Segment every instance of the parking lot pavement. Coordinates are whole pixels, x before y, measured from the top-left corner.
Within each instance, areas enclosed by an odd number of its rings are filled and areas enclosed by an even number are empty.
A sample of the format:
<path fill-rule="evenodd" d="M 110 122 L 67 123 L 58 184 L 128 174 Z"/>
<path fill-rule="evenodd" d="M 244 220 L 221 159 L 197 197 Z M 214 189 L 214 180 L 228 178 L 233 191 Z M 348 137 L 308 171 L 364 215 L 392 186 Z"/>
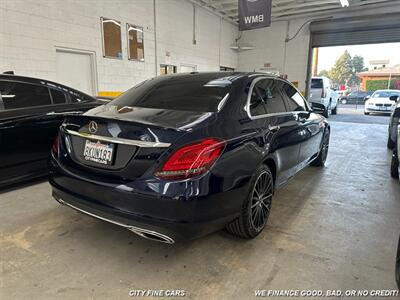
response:
<path fill-rule="evenodd" d="M 347 105 L 339 104 L 338 109 L 338 115 L 332 115 L 329 117 L 329 121 L 347 122 L 354 123 L 373 124 L 377 124 L 388 125 L 390 116 L 387 114 L 380 114 L 364 115 L 364 105 Z"/>
<path fill-rule="evenodd" d="M 219 232 L 197 240 L 171 245 L 162 244 L 142 239 L 122 228 L 81 214 L 52 200 L 49 184 L 44 182 L 0 193 L 0 299 L 133 299 L 128 296 L 130 290 L 185 289 L 187 299 L 253 299 L 255 289 L 345 290 L 395 289 L 394 271 L 396 244 L 400 231 L 400 184 L 389 176 L 390 153 L 386 148 L 387 126 L 336 122 L 332 122 L 331 146 L 326 168 L 321 169 L 312 167 L 307 168 L 276 194 L 268 227 L 258 238 L 248 241 L 234 238 L 224 232 Z"/>

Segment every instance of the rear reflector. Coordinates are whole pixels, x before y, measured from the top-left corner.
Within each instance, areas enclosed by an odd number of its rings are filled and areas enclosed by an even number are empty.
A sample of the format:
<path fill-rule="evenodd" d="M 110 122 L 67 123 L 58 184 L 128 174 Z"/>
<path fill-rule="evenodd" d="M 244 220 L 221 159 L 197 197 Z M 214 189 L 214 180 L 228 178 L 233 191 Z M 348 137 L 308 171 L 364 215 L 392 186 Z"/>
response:
<path fill-rule="evenodd" d="M 160 170 L 155 173 L 156 176 L 163 179 L 185 179 L 197 176 L 202 174 L 209 170 L 222 153 L 225 146 L 225 142 L 221 140 L 213 138 L 209 138 L 183 147 L 175 151 L 164 164 Z"/>
<path fill-rule="evenodd" d="M 59 150 L 59 135 L 57 134 L 53 141 L 52 148 L 53 153 L 58 154 Z"/>

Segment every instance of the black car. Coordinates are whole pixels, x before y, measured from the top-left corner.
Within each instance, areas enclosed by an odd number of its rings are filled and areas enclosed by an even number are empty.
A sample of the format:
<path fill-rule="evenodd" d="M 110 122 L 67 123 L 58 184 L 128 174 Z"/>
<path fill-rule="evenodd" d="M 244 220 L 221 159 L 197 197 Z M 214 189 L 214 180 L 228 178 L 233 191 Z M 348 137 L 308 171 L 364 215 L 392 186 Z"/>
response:
<path fill-rule="evenodd" d="M 90 96 L 65 86 L 45 80 L 11 75 L 0 75 L 0 183 L 1 187 L 21 181 L 44 175 L 48 172 L 47 164 L 52 144 L 66 113 L 81 113 L 103 103 Z"/>
<path fill-rule="evenodd" d="M 340 102 L 344 104 L 364 104 L 365 102 L 373 93 L 373 92 L 366 91 L 368 92 L 360 91 L 354 91 L 349 94 L 340 98 Z"/>
<path fill-rule="evenodd" d="M 330 130 L 325 118 L 313 112 L 298 90 L 285 80 L 267 75 L 248 73 L 219 72 L 215 73 L 197 73 L 163 76 L 151 79 L 131 89 L 108 104 L 93 109 L 80 116 L 68 117 L 60 129 L 58 143 L 52 151 L 50 182 L 53 188 L 53 195 L 56 200 L 86 214 L 124 227 L 143 237 L 168 243 L 198 237 L 225 227 L 232 233 L 243 238 L 254 238 L 263 230 L 269 215 L 274 191 L 311 163 L 323 167 L 328 153 Z"/>
<path fill-rule="evenodd" d="M 393 96 L 389 98 L 391 99 L 389 100 L 396 101 L 397 101 L 396 106 L 392 113 L 390 117 L 388 134 L 388 138 L 387 147 L 390 149 L 394 149 L 397 141 L 398 131 L 397 133 L 397 128 L 400 123 L 400 102 L 398 98 L 398 96 Z"/>
<path fill-rule="evenodd" d="M 393 153 L 391 163 L 391 176 L 396 179 L 399 178 L 400 167 L 399 166 L 400 154 L 399 149 L 400 151 L 400 142 L 398 138 L 400 129 L 400 102 L 398 96 L 393 96 L 389 99 L 397 102 L 396 107 L 391 114 L 388 131 L 388 139 L 387 146 L 389 149 L 393 149 Z"/>

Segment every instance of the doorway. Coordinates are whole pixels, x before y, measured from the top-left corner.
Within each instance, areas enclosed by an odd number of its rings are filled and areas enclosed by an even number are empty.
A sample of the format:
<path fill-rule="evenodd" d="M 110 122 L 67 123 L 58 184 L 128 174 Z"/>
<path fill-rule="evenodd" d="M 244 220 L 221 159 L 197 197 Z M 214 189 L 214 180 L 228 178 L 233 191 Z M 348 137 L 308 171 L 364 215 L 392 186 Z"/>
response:
<path fill-rule="evenodd" d="M 61 83 L 91 95 L 96 95 L 97 91 L 95 64 L 94 53 L 86 51 L 65 49 L 56 49 L 56 75 L 57 81 Z"/>

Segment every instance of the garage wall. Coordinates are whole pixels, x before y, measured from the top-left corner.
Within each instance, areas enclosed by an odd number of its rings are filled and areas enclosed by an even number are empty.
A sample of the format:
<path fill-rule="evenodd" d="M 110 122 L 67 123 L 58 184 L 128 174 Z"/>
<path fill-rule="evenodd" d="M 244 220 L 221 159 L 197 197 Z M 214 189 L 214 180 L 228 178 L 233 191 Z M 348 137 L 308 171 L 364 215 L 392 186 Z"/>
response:
<path fill-rule="evenodd" d="M 293 20 L 289 22 L 285 21 L 273 22 L 271 27 L 244 32 L 240 41 L 241 45 L 251 45 L 256 49 L 240 52 L 238 69 L 244 71 L 278 72 L 281 74 L 287 74 L 290 81 L 298 81 L 300 90 L 305 91 L 306 70 L 307 66 L 309 45 L 309 32 L 308 27 L 303 28 L 295 39 L 286 44 L 285 41 L 287 31 L 289 25 L 289 36 L 292 37 L 305 20 Z"/>
<path fill-rule="evenodd" d="M 296 38 L 289 42 L 285 43 L 287 32 L 289 32 L 289 37 L 293 37 L 302 25 L 309 20 L 333 17 L 335 19 L 373 15 L 386 18 L 387 14 L 400 13 L 400 5 L 391 7 L 373 8 L 358 10 L 345 10 L 340 14 L 336 13 L 332 16 L 312 16 L 286 21 L 281 21 L 273 22 L 271 26 L 272 27 L 243 32 L 240 44 L 255 46 L 255 49 L 239 53 L 238 60 L 238 70 L 245 71 L 277 71 L 281 74 L 287 74 L 290 81 L 297 81 L 299 84 L 299 89 L 304 93 L 306 89 L 306 78 L 310 37 L 309 25 L 307 25 L 302 28 Z"/>
<path fill-rule="evenodd" d="M 16 74 L 39 77 L 56 81 L 56 47 L 86 50 L 95 54 L 98 91 L 122 91 L 145 79 L 155 75 L 155 56 L 153 0 L 87 0 L 83 1 L 69 0 L 0 0 L 0 72 L 7 70 L 14 70 Z M 182 63 L 196 66 L 198 71 L 219 70 L 220 65 L 237 68 L 237 54 L 229 48 L 238 34 L 236 27 L 224 21 L 202 8 L 197 7 L 196 26 L 197 45 L 193 45 L 193 5 L 186 1 L 178 0 L 156 0 L 158 64 L 170 62 L 179 68 Z M 122 34 L 123 60 L 103 58 L 100 20 L 101 16 L 118 20 L 122 25 Z M 126 22 L 144 27 L 145 62 L 127 61 Z M 169 58 L 165 55 L 169 51 Z"/>

